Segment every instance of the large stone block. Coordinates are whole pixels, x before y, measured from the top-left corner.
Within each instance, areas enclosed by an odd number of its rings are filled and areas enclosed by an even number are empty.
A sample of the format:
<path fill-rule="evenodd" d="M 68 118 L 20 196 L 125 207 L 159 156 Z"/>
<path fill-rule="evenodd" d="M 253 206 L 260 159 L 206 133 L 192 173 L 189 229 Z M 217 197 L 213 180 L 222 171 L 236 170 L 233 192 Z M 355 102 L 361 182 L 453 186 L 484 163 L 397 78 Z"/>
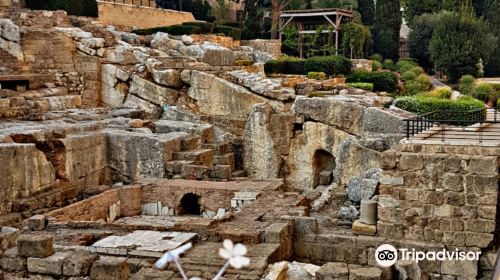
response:
<path fill-rule="evenodd" d="M 26 258 L 18 256 L 18 249 L 16 246 L 5 251 L 3 255 L 1 256 L 0 261 L 0 268 L 1 268 L 6 271 L 25 271 L 26 269 Z"/>
<path fill-rule="evenodd" d="M 348 280 L 349 276 L 349 272 L 348 267 L 346 263 L 330 262 L 329 262 L 320 267 L 320 269 L 316 272 L 316 276 L 318 280 Z"/>
<path fill-rule="evenodd" d="M 127 259 L 122 257 L 104 257 L 102 256 L 92 264 L 90 276 L 92 280 L 124 280 L 128 279 L 129 275 L 129 267 L 127 263 Z"/>
<path fill-rule="evenodd" d="M 174 105 L 179 95 L 179 91 L 160 86 L 153 83 L 136 75 L 133 75 L 131 84 L 130 88 L 129 93 L 137 96 L 157 106 L 162 106 L 163 104 Z"/>
<path fill-rule="evenodd" d="M 1 20 L 0 18 L 0 35 L 7 40 L 14 42 L 20 42 L 20 28 L 9 19 L 2 18 Z"/>
<path fill-rule="evenodd" d="M 42 274 L 57 275 L 62 275 L 63 264 L 69 256 L 69 253 L 62 252 L 58 252 L 47 258 L 34 258 L 30 257 L 27 261 L 27 267 L 29 272 L 34 273 Z"/>
<path fill-rule="evenodd" d="M 66 276 L 84 276 L 89 274 L 90 268 L 92 264 L 99 256 L 91 254 L 90 253 L 82 252 L 80 253 L 73 253 L 67 258 L 63 264 L 62 274 Z"/>
<path fill-rule="evenodd" d="M 27 257 L 40 258 L 45 258 L 54 254 L 53 237 L 49 235 L 33 235 L 23 234 L 19 236 L 18 243 L 18 252 L 19 256 Z"/>
<path fill-rule="evenodd" d="M 188 46 L 182 50 L 184 54 L 197 58 L 201 62 L 207 63 L 214 66 L 233 66 L 235 59 L 234 52 L 229 49 L 213 43 L 205 42 L 204 44 L 198 45 L 194 45 Z"/>
<path fill-rule="evenodd" d="M 34 215 L 27 220 L 28 226 L 29 229 L 33 231 L 39 231 L 44 229 L 46 225 L 46 220 L 45 216 L 41 215 Z"/>
<path fill-rule="evenodd" d="M 115 65 L 109 64 L 103 64 L 101 72 L 102 90 L 101 89 L 102 97 L 102 102 L 109 107 L 113 108 L 120 107 L 124 102 L 126 95 L 128 91 L 128 88 L 119 83 L 117 77 L 118 69 Z"/>

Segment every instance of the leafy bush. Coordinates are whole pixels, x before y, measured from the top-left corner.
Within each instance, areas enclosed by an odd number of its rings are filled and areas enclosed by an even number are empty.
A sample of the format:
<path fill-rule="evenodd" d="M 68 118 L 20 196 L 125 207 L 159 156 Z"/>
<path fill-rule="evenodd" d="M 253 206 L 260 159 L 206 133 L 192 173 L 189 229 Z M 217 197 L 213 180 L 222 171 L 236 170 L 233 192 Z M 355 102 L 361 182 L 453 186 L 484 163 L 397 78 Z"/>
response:
<path fill-rule="evenodd" d="M 407 59 L 400 59 L 396 64 L 398 72 L 403 73 L 411 70 L 416 67 L 419 67 L 418 64 L 411 60 Z"/>
<path fill-rule="evenodd" d="M 253 65 L 253 61 L 251 60 L 242 59 L 238 60 L 235 60 L 235 65 L 238 66 L 249 66 Z"/>
<path fill-rule="evenodd" d="M 393 71 L 397 71 L 397 68 L 393 61 L 390 59 L 385 59 L 382 64 L 384 69 L 390 70 Z"/>
<path fill-rule="evenodd" d="M 335 76 L 336 75 L 342 74 L 346 75 L 350 73 L 352 65 L 350 60 L 342 56 L 326 56 L 322 57 L 311 57 L 305 61 L 305 72 L 323 72 L 329 75 Z"/>
<path fill-rule="evenodd" d="M 468 116 L 464 113 L 466 112 L 485 108 L 484 104 L 480 101 L 470 98 L 461 98 L 455 101 L 448 99 L 420 96 L 416 96 L 412 97 L 403 97 L 396 99 L 394 104 L 395 106 L 404 110 L 418 114 L 424 114 L 436 111 L 445 111 L 449 112 L 444 114 L 437 114 L 433 116 L 434 119 L 451 120 L 467 120 Z"/>
<path fill-rule="evenodd" d="M 375 86 L 371 83 L 348 83 L 348 85 L 355 88 L 362 89 L 368 91 L 373 91 L 374 87 Z"/>
<path fill-rule="evenodd" d="M 308 75 L 308 78 L 319 80 L 325 80 L 327 77 L 326 73 L 322 72 L 308 72 L 307 77 Z"/>
<path fill-rule="evenodd" d="M 201 28 L 197 26 L 181 25 L 171 25 L 173 26 L 157 27 L 153 28 L 143 29 L 134 30 L 133 33 L 140 35 L 151 35 L 160 32 L 168 33 L 170 35 L 183 35 L 200 34 L 202 33 Z"/>
<path fill-rule="evenodd" d="M 444 99 L 448 99 L 451 97 L 452 93 L 453 92 L 449 89 L 444 87 L 442 87 L 429 92 L 424 92 L 417 95 L 419 96 L 426 97 L 430 97 Z"/>
<path fill-rule="evenodd" d="M 474 88 L 475 82 L 475 78 L 471 75 L 466 75 L 462 76 L 459 82 L 459 89 L 462 94 L 467 95 L 472 95 L 472 92 Z"/>
<path fill-rule="evenodd" d="M 493 86 L 487 83 L 483 83 L 476 85 L 473 89 L 473 91 L 472 96 L 477 99 L 485 102 L 488 101 L 494 92 L 494 90 Z"/>
<path fill-rule="evenodd" d="M 432 84 L 429 78 L 425 74 L 421 74 L 411 80 L 405 80 L 404 94 L 409 95 L 415 95 L 415 94 L 424 92 L 428 90 L 432 87 Z M 407 78 L 413 75 L 409 74 L 406 74 Z M 411 73 L 416 74 L 413 72 L 408 72 L 406 73 Z"/>
<path fill-rule="evenodd" d="M 383 59 L 383 58 L 380 54 L 374 53 L 376 54 L 372 54 L 372 56 L 370 58 L 371 60 L 380 62 L 381 64 Z"/>
<path fill-rule="evenodd" d="M 414 80 L 418 77 L 417 76 L 413 71 L 407 71 L 401 74 L 401 79 L 406 82 Z"/>
<path fill-rule="evenodd" d="M 215 26 L 214 29 L 214 33 L 221 33 L 227 36 L 231 37 L 236 40 L 240 40 L 241 38 L 241 30 L 242 29 L 233 27 L 227 26 Z"/>
<path fill-rule="evenodd" d="M 307 73 L 304 69 L 305 60 L 294 57 L 282 56 L 276 60 L 272 60 L 265 63 L 264 68 L 266 74 L 274 73 L 291 74 L 297 74 L 304 75 Z"/>
<path fill-rule="evenodd" d="M 47 0 L 43 1 L 37 0 L 26 0 L 26 7 L 30 9 L 39 10 L 62 10 L 66 11 L 70 15 L 82 16 L 97 17 L 97 2 L 94 0 L 67 0 L 63 1 L 61 0 Z"/>
<path fill-rule="evenodd" d="M 398 79 L 394 73 L 390 72 L 370 72 L 362 70 L 358 71 L 355 71 L 347 77 L 347 83 L 372 83 L 374 86 L 374 91 L 378 91 L 395 92 L 397 91 Z"/>
<path fill-rule="evenodd" d="M 201 28 L 201 32 L 204 33 L 213 33 L 214 28 L 214 24 L 213 23 L 198 21 L 194 22 L 188 22 L 182 23 L 182 25 L 187 26 L 197 26 Z"/>
<path fill-rule="evenodd" d="M 372 62 L 372 71 L 377 71 L 382 69 L 382 65 L 381 62 L 374 60 Z"/>

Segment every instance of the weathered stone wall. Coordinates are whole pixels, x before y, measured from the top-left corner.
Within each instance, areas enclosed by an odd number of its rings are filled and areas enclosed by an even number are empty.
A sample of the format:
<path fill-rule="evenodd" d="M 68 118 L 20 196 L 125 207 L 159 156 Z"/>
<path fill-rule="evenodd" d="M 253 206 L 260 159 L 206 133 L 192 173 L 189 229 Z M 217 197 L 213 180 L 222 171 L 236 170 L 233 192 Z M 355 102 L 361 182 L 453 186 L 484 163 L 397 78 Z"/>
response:
<path fill-rule="evenodd" d="M 452 246 L 486 248 L 491 245 L 496 235 L 499 198 L 499 182 L 500 150 L 496 148 L 485 148 L 452 146 L 412 145 L 402 145 L 400 152 L 392 150 L 383 153 L 382 166 L 384 173 L 381 179 L 377 230 L 379 236 L 398 239 L 432 242 Z"/>
<path fill-rule="evenodd" d="M 184 22 L 190 22 L 196 20 L 190 12 L 182 12 L 171 10 L 155 9 L 157 8 L 115 3 L 101 1 L 97 1 L 98 5 L 98 21 L 107 25 L 114 25 L 131 27 L 146 28 L 175 25 L 176 24 L 180 24 Z"/>
<path fill-rule="evenodd" d="M 242 40 L 241 42 L 241 46 L 249 46 L 253 48 L 254 50 L 266 52 L 271 54 L 272 56 L 277 57 L 281 56 L 281 41 L 279 40 L 271 40 L 257 39 L 255 40 Z"/>

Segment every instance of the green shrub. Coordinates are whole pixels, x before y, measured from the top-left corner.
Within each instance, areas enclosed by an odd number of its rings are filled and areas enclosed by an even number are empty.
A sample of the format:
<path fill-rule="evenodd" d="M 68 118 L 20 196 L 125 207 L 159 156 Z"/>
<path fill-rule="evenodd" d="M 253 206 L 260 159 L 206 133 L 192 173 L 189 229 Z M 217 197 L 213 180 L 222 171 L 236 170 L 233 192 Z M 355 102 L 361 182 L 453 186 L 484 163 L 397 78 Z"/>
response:
<path fill-rule="evenodd" d="M 215 26 L 213 23 L 200 21 L 197 21 L 193 22 L 188 22 L 182 23 L 182 25 L 187 26 L 197 26 L 201 28 L 201 32 L 204 33 L 213 33 L 214 27 Z"/>
<path fill-rule="evenodd" d="M 424 92 L 417 95 L 419 96 L 426 97 L 430 97 L 444 99 L 448 99 L 451 97 L 452 93 L 452 91 L 448 88 L 442 87 L 428 92 Z"/>
<path fill-rule="evenodd" d="M 418 66 L 416 67 L 411 68 L 411 70 L 409 71 L 411 71 L 417 75 L 418 76 L 424 74 L 425 74 L 425 72 L 423 68 Z"/>
<path fill-rule="evenodd" d="M 411 70 L 416 67 L 419 67 L 418 64 L 411 60 L 407 59 L 400 59 L 396 64 L 398 72 L 403 73 Z"/>
<path fill-rule="evenodd" d="M 374 86 L 374 91 L 383 91 L 392 93 L 397 91 L 398 79 L 394 73 L 390 72 L 370 72 L 363 70 L 355 71 L 347 77 L 347 82 L 352 83 L 372 83 Z"/>
<path fill-rule="evenodd" d="M 345 75 L 349 74 L 351 70 L 352 64 L 350 60 L 342 56 L 326 56 L 322 57 L 311 57 L 305 61 L 305 72 L 323 72 L 329 75 L 334 76 L 341 74 Z"/>
<path fill-rule="evenodd" d="M 225 35 L 231 37 L 236 40 L 240 40 L 241 38 L 241 30 L 242 29 L 233 27 L 227 26 L 215 26 L 214 29 L 214 33 L 220 33 Z"/>
<path fill-rule="evenodd" d="M 473 91 L 472 96 L 477 99 L 485 102 L 488 101 L 488 100 L 494 92 L 494 90 L 493 86 L 487 83 L 483 83 L 476 85 L 473 89 Z"/>
<path fill-rule="evenodd" d="M 294 57 L 286 56 L 282 56 L 276 60 L 272 60 L 265 63 L 264 68 L 266 74 L 276 73 L 287 74 L 293 74 L 304 75 L 308 73 L 304 70 L 305 60 Z"/>
<path fill-rule="evenodd" d="M 240 60 L 235 60 L 235 65 L 238 66 L 249 66 L 253 65 L 253 61 L 252 60 L 242 59 L 238 59 Z"/>
<path fill-rule="evenodd" d="M 404 90 L 404 94 L 409 95 L 413 95 L 427 91 L 432 87 L 432 84 L 429 78 L 425 74 L 421 74 L 414 79 L 409 81 L 405 82 Z"/>
<path fill-rule="evenodd" d="M 393 71 L 397 71 L 397 68 L 393 61 L 390 59 L 385 59 L 382 64 L 384 69 L 390 70 Z"/>
<path fill-rule="evenodd" d="M 226 21 L 222 23 L 222 26 L 226 26 L 236 28 L 241 28 L 241 23 L 238 21 Z"/>
<path fill-rule="evenodd" d="M 459 89 L 462 94 L 467 95 L 472 95 L 475 83 L 475 78 L 471 75 L 466 75 L 462 76 L 459 82 Z"/>
<path fill-rule="evenodd" d="M 368 91 L 373 91 L 374 87 L 375 86 L 371 83 L 348 83 L 348 85 L 355 88 L 362 89 Z"/>
<path fill-rule="evenodd" d="M 375 53 L 376 54 L 372 54 L 370 58 L 372 60 L 377 61 L 381 63 L 382 63 L 383 58 L 382 55 Z"/>
<path fill-rule="evenodd" d="M 418 77 L 417 76 L 413 71 L 406 71 L 401 74 L 401 79 L 406 82 L 414 80 Z"/>
<path fill-rule="evenodd" d="M 308 72 L 307 77 L 308 75 L 308 78 L 319 80 L 325 80 L 327 77 L 326 73 L 322 72 Z"/>
<path fill-rule="evenodd" d="M 201 28 L 197 26 L 181 25 L 171 25 L 173 26 L 158 27 L 154 28 L 142 29 L 134 30 L 133 33 L 140 35 L 151 35 L 160 32 L 168 33 L 170 35 L 183 35 L 200 34 L 202 33 Z"/>
<path fill-rule="evenodd" d="M 420 96 L 414 96 L 412 97 L 402 97 L 397 99 L 394 103 L 395 106 L 404 110 L 415 113 L 419 115 L 437 111 L 448 111 L 444 115 L 437 114 L 432 117 L 433 119 L 450 120 L 465 120 L 469 117 L 464 112 L 481 109 L 485 108 L 485 104 L 480 101 L 470 98 L 461 98 L 455 101 L 448 99 Z"/>
<path fill-rule="evenodd" d="M 382 69 L 382 66 L 381 62 L 374 60 L 372 62 L 372 71 L 376 72 L 377 71 Z"/>

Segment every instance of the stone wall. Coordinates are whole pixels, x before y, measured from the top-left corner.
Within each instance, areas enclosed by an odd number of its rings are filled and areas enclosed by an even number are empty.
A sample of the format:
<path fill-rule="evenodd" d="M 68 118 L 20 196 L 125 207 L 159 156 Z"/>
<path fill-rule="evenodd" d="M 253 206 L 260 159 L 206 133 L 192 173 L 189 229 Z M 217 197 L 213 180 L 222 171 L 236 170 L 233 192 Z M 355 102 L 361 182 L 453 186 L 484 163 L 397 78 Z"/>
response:
<path fill-rule="evenodd" d="M 142 28 L 148 28 L 173 25 L 185 22 L 190 22 L 196 20 L 190 12 L 182 12 L 171 10 L 156 9 L 156 8 L 106 2 L 98 1 L 98 19 L 102 24 Z"/>
<path fill-rule="evenodd" d="M 281 41 L 279 40 L 271 40 L 257 39 L 255 40 L 242 40 L 241 42 L 241 46 L 249 46 L 253 48 L 254 50 L 266 52 L 270 53 L 272 56 L 277 57 L 281 56 Z"/>
<path fill-rule="evenodd" d="M 379 206 L 378 211 L 379 220 L 377 226 L 378 235 L 389 238 L 433 242 L 452 246 L 488 248 L 498 234 L 498 228 L 499 182 L 500 150 L 496 148 L 486 148 L 453 146 L 411 145 L 402 145 L 400 151 L 388 151 L 383 153 L 382 162 L 384 173 L 381 179 Z"/>

